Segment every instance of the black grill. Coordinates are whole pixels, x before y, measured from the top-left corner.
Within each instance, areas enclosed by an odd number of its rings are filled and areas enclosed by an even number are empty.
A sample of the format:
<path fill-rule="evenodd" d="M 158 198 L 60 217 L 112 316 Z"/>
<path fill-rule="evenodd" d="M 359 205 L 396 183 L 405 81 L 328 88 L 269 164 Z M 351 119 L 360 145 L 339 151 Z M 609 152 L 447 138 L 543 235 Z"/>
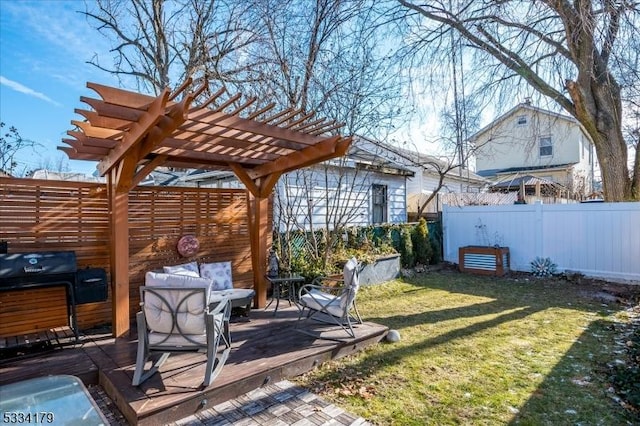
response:
<path fill-rule="evenodd" d="M 35 284 L 44 283 L 52 281 L 68 281 L 75 282 L 75 274 L 77 269 L 75 252 L 71 251 L 56 251 L 54 252 L 42 252 L 22 253 L 0 254 L 0 287 L 12 289 L 23 287 L 30 284 Z"/>
<path fill-rule="evenodd" d="M 70 325 L 77 338 L 76 311 L 76 305 L 74 288 L 76 281 L 77 268 L 75 251 L 51 251 L 49 252 L 14 253 L 6 253 L 0 254 L 0 291 L 27 289 L 60 286 L 66 286 L 68 316 L 70 320 Z"/>

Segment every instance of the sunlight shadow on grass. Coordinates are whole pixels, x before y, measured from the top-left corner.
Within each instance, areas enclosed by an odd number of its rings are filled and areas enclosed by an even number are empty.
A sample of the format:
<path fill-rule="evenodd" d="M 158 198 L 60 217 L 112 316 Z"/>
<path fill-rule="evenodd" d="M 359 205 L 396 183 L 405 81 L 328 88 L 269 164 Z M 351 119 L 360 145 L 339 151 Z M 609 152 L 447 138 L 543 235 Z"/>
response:
<path fill-rule="evenodd" d="M 593 322 L 582 334 L 547 375 L 530 397 L 519 409 L 518 413 L 509 424 L 513 425 L 566 424 L 623 424 L 625 419 L 630 424 L 640 424 L 640 419 L 629 412 L 614 410 L 616 403 L 609 399 L 610 407 L 603 407 L 602 400 L 597 398 L 607 391 L 609 384 L 590 373 L 582 360 L 589 360 L 603 368 L 605 363 L 609 361 L 612 349 L 609 342 L 602 342 L 603 330 L 612 325 L 609 321 L 599 320 Z"/>

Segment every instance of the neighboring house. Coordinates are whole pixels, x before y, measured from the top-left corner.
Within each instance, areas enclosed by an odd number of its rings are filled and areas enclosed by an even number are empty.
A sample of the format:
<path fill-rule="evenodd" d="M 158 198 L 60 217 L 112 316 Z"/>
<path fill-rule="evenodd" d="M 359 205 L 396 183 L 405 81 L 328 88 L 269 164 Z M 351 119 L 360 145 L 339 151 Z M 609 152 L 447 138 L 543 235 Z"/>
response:
<path fill-rule="evenodd" d="M 577 120 L 571 117 L 538 108 L 527 102 L 518 105 L 483 128 L 470 138 L 470 142 L 475 146 L 476 164 L 476 173 L 497 182 L 509 182 L 524 176 L 539 178 L 559 184 L 571 197 L 580 198 L 592 192 L 596 163 L 592 141 Z"/>
<path fill-rule="evenodd" d="M 486 190 L 488 183 L 487 179 L 467 169 L 455 167 L 450 163 L 441 159 L 419 152 L 393 146 L 379 142 L 369 140 L 368 142 L 385 150 L 390 160 L 401 163 L 415 174 L 407 180 L 407 209 L 410 214 L 415 214 L 433 192 L 437 190 L 439 194 L 461 193 L 466 194 L 471 193 L 476 194 Z M 442 203 L 438 198 L 434 198 L 423 212 L 439 212 L 442 208 Z M 442 173 L 444 175 L 442 187 L 438 189 Z"/>
<path fill-rule="evenodd" d="M 293 172 L 282 175 L 275 188 L 274 207 L 274 229 L 284 230 L 319 230 L 325 228 L 332 229 L 338 226 L 360 226 L 384 223 L 404 223 L 407 219 L 407 179 L 413 176 L 415 172 L 401 163 L 390 158 L 395 155 L 382 145 L 372 144 L 369 140 L 356 136 L 346 156 Z M 184 182 L 202 187 L 242 187 L 241 183 L 230 173 L 195 171 L 180 179 Z"/>

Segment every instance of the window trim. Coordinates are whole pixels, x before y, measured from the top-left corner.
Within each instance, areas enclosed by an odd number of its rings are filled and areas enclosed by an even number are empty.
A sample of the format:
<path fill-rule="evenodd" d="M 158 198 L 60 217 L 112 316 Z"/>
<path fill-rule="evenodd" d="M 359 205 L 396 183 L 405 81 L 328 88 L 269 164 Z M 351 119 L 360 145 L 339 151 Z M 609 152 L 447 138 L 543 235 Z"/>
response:
<path fill-rule="evenodd" d="M 371 187 L 371 224 L 383 224 L 388 222 L 389 197 L 388 194 L 388 185 L 382 184 L 377 184 L 373 183 Z M 382 190 L 382 204 L 375 203 L 376 197 L 376 189 Z M 382 222 L 375 222 L 376 217 L 375 212 L 377 206 L 381 209 L 382 218 L 381 216 Z"/>
<path fill-rule="evenodd" d="M 553 140 L 551 136 L 540 136 L 539 139 L 538 143 L 539 157 L 552 157 L 553 155 Z M 543 148 L 547 148 L 550 149 L 550 153 L 546 154 L 543 154 Z M 543 141 L 546 141 L 544 140 L 548 140 L 548 146 L 547 144 L 543 145 Z"/>
<path fill-rule="evenodd" d="M 516 123 L 518 126 L 522 126 L 527 125 L 528 121 L 528 119 L 527 115 L 519 115 L 518 117 L 517 115 Z"/>

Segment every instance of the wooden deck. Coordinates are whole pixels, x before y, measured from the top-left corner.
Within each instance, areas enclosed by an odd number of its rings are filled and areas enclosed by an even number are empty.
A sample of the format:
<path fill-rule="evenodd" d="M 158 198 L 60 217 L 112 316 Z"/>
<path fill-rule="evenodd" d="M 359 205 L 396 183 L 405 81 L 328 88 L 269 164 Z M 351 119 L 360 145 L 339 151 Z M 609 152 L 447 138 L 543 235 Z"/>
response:
<path fill-rule="evenodd" d="M 51 374 L 70 374 L 78 376 L 87 384 L 100 384 L 131 424 L 162 424 L 183 418 L 264 385 L 300 375 L 328 360 L 348 355 L 380 341 L 388 330 L 382 325 L 366 322 L 356 328 L 356 339 L 345 342 L 315 339 L 294 329 L 298 311 L 294 306 L 279 310 L 275 318 L 272 310 L 253 309 L 250 321 L 237 319 L 231 323 L 232 350 L 225 367 L 211 386 L 203 388 L 205 355 L 189 353 L 172 355 L 158 374 L 154 375 L 139 387 L 132 387 L 131 382 L 134 368 L 137 344 L 135 331 L 130 339 L 113 339 L 107 332 L 83 336 L 81 344 L 14 360 L 4 360 L 0 365 L 0 384 Z"/>

